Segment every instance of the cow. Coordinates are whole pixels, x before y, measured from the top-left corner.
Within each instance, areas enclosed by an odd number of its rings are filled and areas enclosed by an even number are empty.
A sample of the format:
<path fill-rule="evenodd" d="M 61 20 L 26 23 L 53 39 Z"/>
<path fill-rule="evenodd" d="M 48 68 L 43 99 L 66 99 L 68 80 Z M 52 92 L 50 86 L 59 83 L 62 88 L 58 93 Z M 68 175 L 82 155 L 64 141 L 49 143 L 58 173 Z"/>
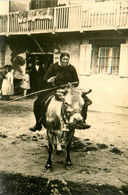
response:
<path fill-rule="evenodd" d="M 51 172 L 53 170 L 52 165 L 52 161 L 51 157 L 54 149 L 58 151 L 62 151 L 61 149 L 63 138 L 65 141 L 65 148 L 67 153 L 66 157 L 66 161 L 65 168 L 68 169 L 72 167 L 72 164 L 70 156 L 70 150 L 71 142 L 75 132 L 75 129 L 83 129 L 90 128 L 90 125 L 87 125 L 85 122 L 87 115 L 87 110 L 88 106 L 92 103 L 91 101 L 86 95 L 92 91 L 85 92 L 81 89 L 77 87 L 75 88 L 70 84 L 69 84 L 63 89 L 61 89 L 57 90 L 55 94 L 50 96 L 47 100 L 46 103 L 46 109 L 45 114 L 42 120 L 42 124 L 43 124 L 47 131 L 48 145 L 48 158 L 46 164 L 46 170 L 47 172 Z M 66 129 L 64 130 L 65 125 Z"/>

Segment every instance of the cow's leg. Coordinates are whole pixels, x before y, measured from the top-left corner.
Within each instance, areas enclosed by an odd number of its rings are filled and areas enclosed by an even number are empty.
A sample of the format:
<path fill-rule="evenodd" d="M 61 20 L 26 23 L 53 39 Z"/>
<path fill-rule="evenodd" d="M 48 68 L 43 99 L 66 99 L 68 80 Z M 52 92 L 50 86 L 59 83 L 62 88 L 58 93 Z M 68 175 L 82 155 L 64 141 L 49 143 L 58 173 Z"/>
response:
<path fill-rule="evenodd" d="M 53 148 L 52 147 L 48 149 L 48 155 L 49 153 L 48 159 L 46 165 L 46 171 L 48 172 L 52 172 L 53 168 L 52 167 L 52 162 L 51 158 L 53 150 Z"/>
<path fill-rule="evenodd" d="M 70 149 L 72 138 L 74 134 L 74 130 L 70 130 L 72 131 L 66 132 L 66 141 L 65 145 L 67 153 L 66 160 L 65 168 L 67 169 L 71 169 L 72 168 L 72 164 L 70 156 Z"/>
<path fill-rule="evenodd" d="M 47 172 L 51 172 L 53 170 L 52 165 L 52 161 L 51 157 L 53 152 L 53 144 L 52 146 L 53 139 L 53 135 L 48 132 L 47 131 L 48 141 L 48 159 L 46 163 L 46 170 Z"/>
<path fill-rule="evenodd" d="M 42 108 L 41 100 L 39 97 L 35 100 L 34 105 L 34 111 L 33 109 L 36 121 L 36 123 L 33 127 L 29 128 L 30 131 L 35 132 L 37 130 L 41 131 L 40 130 L 42 129 L 42 125 L 40 120 L 41 116 L 41 112 Z"/>
<path fill-rule="evenodd" d="M 56 142 L 57 146 L 56 149 L 56 153 L 57 155 L 61 155 L 62 154 L 62 150 L 60 141 L 61 141 L 58 137 L 57 135 L 56 138 Z"/>

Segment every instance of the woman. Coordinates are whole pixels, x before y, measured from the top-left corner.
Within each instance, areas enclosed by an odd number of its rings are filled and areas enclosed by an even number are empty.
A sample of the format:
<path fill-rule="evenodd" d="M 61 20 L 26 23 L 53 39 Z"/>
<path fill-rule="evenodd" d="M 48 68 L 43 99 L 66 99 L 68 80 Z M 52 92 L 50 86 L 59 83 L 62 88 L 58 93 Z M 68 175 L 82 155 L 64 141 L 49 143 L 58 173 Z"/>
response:
<path fill-rule="evenodd" d="M 61 85 L 66 84 L 69 82 L 78 82 L 76 85 L 77 87 L 79 82 L 78 76 L 75 68 L 75 67 L 70 64 L 69 63 L 70 55 L 66 52 L 62 52 L 60 56 L 60 63 L 56 63 L 52 65 L 51 65 L 44 77 L 44 80 L 46 84 L 50 86 L 50 87 L 54 85 L 57 86 Z"/>
<path fill-rule="evenodd" d="M 51 65 L 47 71 L 43 78 L 43 83 L 41 84 L 45 86 L 45 88 L 51 88 L 56 86 L 61 87 L 61 85 L 67 84 L 69 82 L 76 82 L 75 87 L 77 87 L 79 83 L 79 81 L 77 73 L 75 67 L 69 63 L 70 57 L 69 53 L 67 52 L 62 52 L 60 55 L 60 63 L 57 62 L 57 63 Z M 43 105 L 45 101 L 51 93 L 52 92 L 48 92 L 46 93 L 40 94 L 37 99 L 34 103 L 34 112 L 36 120 L 36 122 L 35 126 L 29 129 L 30 130 L 34 132 L 37 130 L 41 130 L 42 126 L 40 122 L 39 123 L 40 119 Z"/>

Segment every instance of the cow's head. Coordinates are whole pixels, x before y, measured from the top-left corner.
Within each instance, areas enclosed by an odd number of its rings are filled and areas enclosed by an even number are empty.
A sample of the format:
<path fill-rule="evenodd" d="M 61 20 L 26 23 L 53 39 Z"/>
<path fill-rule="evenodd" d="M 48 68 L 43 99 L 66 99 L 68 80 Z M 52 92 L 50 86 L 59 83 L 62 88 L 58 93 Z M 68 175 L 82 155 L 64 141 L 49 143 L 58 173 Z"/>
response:
<path fill-rule="evenodd" d="M 91 100 L 88 99 L 86 95 L 87 95 L 87 93 L 91 92 L 91 90 L 87 92 L 82 92 L 84 91 L 79 88 L 75 88 L 70 85 L 68 85 L 64 90 L 60 90 L 58 94 L 58 98 L 59 97 L 62 102 L 63 100 L 62 109 L 62 115 L 65 122 L 66 123 L 71 125 L 77 128 L 78 123 L 79 124 L 81 124 L 86 120 L 87 114 L 87 109 L 89 104 L 91 104 Z"/>

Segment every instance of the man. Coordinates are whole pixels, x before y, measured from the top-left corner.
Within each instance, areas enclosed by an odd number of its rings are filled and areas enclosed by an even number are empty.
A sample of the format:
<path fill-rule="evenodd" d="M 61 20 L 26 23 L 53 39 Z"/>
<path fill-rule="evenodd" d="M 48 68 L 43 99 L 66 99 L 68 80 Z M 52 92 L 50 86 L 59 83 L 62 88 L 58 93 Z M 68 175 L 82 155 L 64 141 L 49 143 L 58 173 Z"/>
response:
<path fill-rule="evenodd" d="M 32 87 L 31 91 L 34 92 L 40 90 L 41 84 L 41 80 L 44 75 L 45 72 L 44 71 L 41 65 L 40 66 L 40 61 L 36 59 L 33 68 L 32 66 L 31 77 L 31 87 Z"/>

